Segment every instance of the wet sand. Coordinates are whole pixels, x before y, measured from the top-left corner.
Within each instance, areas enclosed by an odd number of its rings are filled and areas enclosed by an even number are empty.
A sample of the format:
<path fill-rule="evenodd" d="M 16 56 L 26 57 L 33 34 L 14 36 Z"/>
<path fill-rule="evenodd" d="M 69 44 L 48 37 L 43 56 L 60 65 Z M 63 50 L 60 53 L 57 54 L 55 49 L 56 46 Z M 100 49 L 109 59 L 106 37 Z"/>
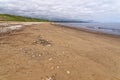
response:
<path fill-rule="evenodd" d="M 108 35 L 96 33 L 70 28 L 62 27 L 58 25 L 54 25 L 50 23 L 39 23 L 41 24 L 28 25 L 23 29 L 19 31 L 14 31 L 8 34 L 7 34 L 0 36 L 0 80 L 120 80 L 120 37 L 118 36 Z"/>

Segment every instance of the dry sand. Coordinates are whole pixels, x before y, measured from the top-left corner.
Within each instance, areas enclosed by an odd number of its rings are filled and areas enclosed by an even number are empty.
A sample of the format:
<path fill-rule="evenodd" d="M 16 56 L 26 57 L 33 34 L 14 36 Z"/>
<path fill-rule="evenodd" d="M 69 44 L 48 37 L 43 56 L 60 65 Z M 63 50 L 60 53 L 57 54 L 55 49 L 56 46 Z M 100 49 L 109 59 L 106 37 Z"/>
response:
<path fill-rule="evenodd" d="M 62 27 L 54 25 L 50 23 L 43 23 L 41 24 L 28 26 L 21 30 L 16 32 L 15 31 L 11 33 L 0 36 L 0 80 L 120 80 L 120 37 L 118 36 L 109 36 L 109 35 L 86 32 L 80 30 Z"/>

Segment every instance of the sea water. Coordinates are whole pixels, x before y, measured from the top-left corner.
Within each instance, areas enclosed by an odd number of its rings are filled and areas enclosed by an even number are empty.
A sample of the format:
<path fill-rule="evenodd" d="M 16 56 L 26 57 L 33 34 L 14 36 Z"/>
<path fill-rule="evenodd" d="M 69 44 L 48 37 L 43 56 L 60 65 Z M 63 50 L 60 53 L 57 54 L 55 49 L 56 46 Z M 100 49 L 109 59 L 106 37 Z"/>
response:
<path fill-rule="evenodd" d="M 59 24 L 71 27 L 82 28 L 90 30 L 94 30 L 95 31 L 109 34 L 120 35 L 120 23 L 65 23 L 63 22 Z"/>

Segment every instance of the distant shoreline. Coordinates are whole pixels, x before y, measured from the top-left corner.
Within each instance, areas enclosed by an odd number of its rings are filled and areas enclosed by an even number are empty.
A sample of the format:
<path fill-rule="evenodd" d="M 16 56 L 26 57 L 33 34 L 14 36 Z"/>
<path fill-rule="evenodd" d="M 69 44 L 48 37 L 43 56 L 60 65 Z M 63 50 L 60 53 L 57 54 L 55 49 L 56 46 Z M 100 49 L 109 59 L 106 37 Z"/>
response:
<path fill-rule="evenodd" d="M 55 23 L 56 22 L 54 22 L 50 24 L 55 25 L 57 25 L 55 26 L 66 28 L 73 29 L 79 31 L 81 31 L 94 34 L 98 35 L 102 35 L 112 37 L 120 37 L 120 35 L 111 34 L 98 31 L 88 29 L 82 28 L 76 28 L 78 27 L 64 25 Z"/>
<path fill-rule="evenodd" d="M 9 26 L 13 25 L 17 26 L 15 25 L 23 25 L 23 28 L 28 25 L 28 26 L 31 25 L 37 25 L 43 23 L 50 23 L 50 24 L 55 26 L 58 27 L 66 28 L 75 30 L 84 32 L 93 34 L 98 35 L 106 36 L 113 37 L 117 38 L 118 37 L 119 39 L 120 35 L 109 34 L 98 31 L 86 29 L 84 28 L 76 28 L 78 27 L 64 25 L 53 22 L 18 22 L 10 21 L 12 22 L 8 22 Z M 7 22 L 2 22 L 5 23 Z M 4 27 L 3 26 L 3 28 L 4 28 Z"/>

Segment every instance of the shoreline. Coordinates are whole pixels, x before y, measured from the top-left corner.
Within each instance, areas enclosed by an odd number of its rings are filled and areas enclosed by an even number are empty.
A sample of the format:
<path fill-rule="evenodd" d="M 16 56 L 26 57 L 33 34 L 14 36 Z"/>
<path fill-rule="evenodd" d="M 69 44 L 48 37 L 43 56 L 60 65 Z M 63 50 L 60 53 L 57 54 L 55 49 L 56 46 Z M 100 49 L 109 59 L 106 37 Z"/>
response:
<path fill-rule="evenodd" d="M 60 27 L 67 28 L 79 31 L 83 31 L 84 32 L 98 35 L 103 35 L 101 36 L 105 35 L 103 36 L 116 37 L 117 38 L 118 37 L 119 39 L 120 35 L 111 34 L 98 31 L 88 29 L 82 28 L 76 28 L 78 27 L 64 25 L 55 23 L 50 23 L 53 25 Z"/>
<path fill-rule="evenodd" d="M 9 24 L 7 25 L 8 29 L 10 26 L 14 26 L 21 25 L 23 29 L 25 26 L 36 25 L 38 25 L 44 23 L 51 23 L 49 24 L 54 25 L 58 27 L 66 28 L 75 30 L 84 32 L 96 35 L 106 36 L 110 37 L 119 38 L 120 36 L 120 35 L 111 34 L 98 31 L 86 29 L 84 28 L 76 28 L 78 27 L 64 25 L 53 22 L 11 22 L 5 23 L 7 22 L 3 22 L 2 21 L 3 25 Z M 15 31 L 17 30 L 11 30 L 10 32 Z M 5 31 L 7 32 L 2 34 L 10 33 L 9 32 Z M 3 28 L 4 30 L 4 27 L 0 27 Z M 8 27 L 8 25 L 9 25 L 9 26 Z M 0 32 L 0 34 L 1 34 L 1 33 Z"/>

